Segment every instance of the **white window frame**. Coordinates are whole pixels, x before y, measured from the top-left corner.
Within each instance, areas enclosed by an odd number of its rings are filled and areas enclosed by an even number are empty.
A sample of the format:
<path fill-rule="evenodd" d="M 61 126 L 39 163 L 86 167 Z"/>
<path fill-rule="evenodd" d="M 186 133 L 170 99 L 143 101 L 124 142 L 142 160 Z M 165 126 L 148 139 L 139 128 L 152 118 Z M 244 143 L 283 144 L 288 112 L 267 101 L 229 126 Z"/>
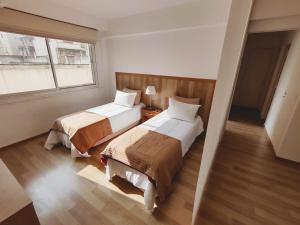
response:
<path fill-rule="evenodd" d="M 58 94 L 66 93 L 76 91 L 99 88 L 99 83 L 97 67 L 96 52 L 96 44 L 91 44 L 87 43 L 85 44 L 89 44 L 89 48 L 91 68 L 93 83 L 68 86 L 64 87 L 59 87 L 57 81 L 55 70 L 55 66 L 53 62 L 51 51 L 49 43 L 49 38 L 43 37 L 41 38 L 45 38 L 48 53 L 49 57 L 51 70 L 55 85 L 55 88 L 46 89 L 21 92 L 5 94 L 0 94 L 0 105 L 9 103 L 27 101 L 25 100 L 43 98 Z"/>

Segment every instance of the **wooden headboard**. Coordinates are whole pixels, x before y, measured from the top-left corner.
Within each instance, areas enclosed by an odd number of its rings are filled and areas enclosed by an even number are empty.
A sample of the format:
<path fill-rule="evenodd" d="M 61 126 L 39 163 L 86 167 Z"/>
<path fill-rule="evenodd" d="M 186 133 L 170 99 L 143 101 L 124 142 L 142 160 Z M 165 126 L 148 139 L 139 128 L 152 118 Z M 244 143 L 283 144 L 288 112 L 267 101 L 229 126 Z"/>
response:
<path fill-rule="evenodd" d="M 215 85 L 216 80 L 180 77 L 153 75 L 129 73 L 117 72 L 116 75 L 116 86 L 118 90 L 123 90 L 123 88 L 126 88 L 142 90 L 142 102 L 149 105 L 149 97 L 144 94 L 145 90 L 148 85 L 154 85 L 158 94 L 153 98 L 152 103 L 155 106 L 162 109 L 166 109 L 168 106 L 168 98 L 175 95 L 183 97 L 196 98 L 200 98 L 200 103 L 202 106 L 199 112 L 199 114 L 202 118 L 206 129 L 208 121 Z"/>

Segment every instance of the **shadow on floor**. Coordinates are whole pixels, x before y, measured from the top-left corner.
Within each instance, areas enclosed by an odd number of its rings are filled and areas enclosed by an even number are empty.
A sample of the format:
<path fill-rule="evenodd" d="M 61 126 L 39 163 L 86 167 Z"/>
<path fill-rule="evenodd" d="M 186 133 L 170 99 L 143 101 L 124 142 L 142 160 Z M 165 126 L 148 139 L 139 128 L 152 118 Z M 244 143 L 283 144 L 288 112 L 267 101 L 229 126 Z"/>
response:
<path fill-rule="evenodd" d="M 263 126 L 264 122 L 265 121 L 260 118 L 260 114 L 259 110 L 250 108 L 239 107 L 237 106 L 232 106 L 229 117 L 229 121 L 241 122 L 242 123 L 255 125 L 259 126 Z"/>

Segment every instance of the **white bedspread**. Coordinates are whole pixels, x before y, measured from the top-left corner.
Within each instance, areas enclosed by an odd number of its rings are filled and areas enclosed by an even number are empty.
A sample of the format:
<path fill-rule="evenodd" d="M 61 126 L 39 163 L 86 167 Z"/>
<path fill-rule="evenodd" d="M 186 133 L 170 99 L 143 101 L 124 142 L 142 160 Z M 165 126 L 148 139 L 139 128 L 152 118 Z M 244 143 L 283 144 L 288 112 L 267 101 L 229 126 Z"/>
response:
<path fill-rule="evenodd" d="M 198 116 L 192 123 L 180 120 L 174 119 L 169 118 L 166 111 L 165 111 L 150 119 L 139 126 L 144 128 L 150 130 L 175 138 L 181 141 L 182 151 L 182 158 L 186 154 L 198 135 L 199 135 L 204 131 L 202 119 Z M 155 188 L 146 175 L 123 164 L 119 162 L 112 160 L 108 160 L 106 171 L 106 176 L 110 181 L 115 174 L 127 180 L 140 189 L 144 190 L 144 199 L 146 208 L 151 211 L 153 210 L 156 194 Z"/>
<path fill-rule="evenodd" d="M 140 120 L 141 118 L 141 108 L 145 106 L 143 105 L 145 104 L 141 103 L 138 105 L 136 105 L 132 108 L 127 107 L 119 105 L 112 103 L 110 103 L 93 108 L 92 108 L 85 111 L 91 112 L 107 117 L 109 120 L 112 128 L 112 132 L 114 133 Z"/>
<path fill-rule="evenodd" d="M 182 151 L 182 156 L 184 156 L 185 155 L 197 136 L 203 132 L 203 123 L 199 115 L 192 123 L 180 120 L 174 119 L 169 118 L 166 111 L 163 111 L 163 112 L 140 125 L 139 126 L 144 128 L 150 130 L 169 136 L 177 139 L 181 141 Z"/>

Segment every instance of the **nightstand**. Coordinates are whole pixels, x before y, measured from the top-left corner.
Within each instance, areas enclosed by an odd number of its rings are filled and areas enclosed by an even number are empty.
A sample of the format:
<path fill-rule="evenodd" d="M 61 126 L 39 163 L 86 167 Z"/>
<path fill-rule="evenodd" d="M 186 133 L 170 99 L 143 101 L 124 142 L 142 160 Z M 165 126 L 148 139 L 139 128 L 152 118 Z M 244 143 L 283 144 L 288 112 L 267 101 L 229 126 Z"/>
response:
<path fill-rule="evenodd" d="M 153 117 L 162 112 L 162 110 L 157 108 L 149 108 L 145 107 L 147 108 L 142 108 L 142 122 L 144 122 Z"/>

